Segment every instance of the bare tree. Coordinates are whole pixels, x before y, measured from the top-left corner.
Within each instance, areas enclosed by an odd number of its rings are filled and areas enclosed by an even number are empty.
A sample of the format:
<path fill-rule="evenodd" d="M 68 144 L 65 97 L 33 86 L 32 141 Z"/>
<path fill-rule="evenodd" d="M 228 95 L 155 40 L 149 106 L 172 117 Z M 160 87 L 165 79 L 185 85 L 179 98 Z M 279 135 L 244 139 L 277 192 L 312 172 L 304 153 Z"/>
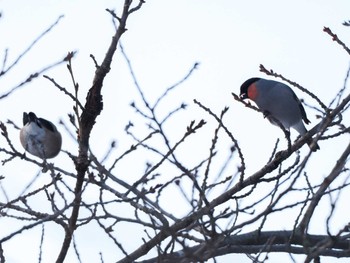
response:
<path fill-rule="evenodd" d="M 75 89 L 72 93 L 51 76 L 44 76 L 51 84 L 71 99 L 74 113 L 69 115 L 70 124 L 66 127 L 68 137 L 70 129 L 75 129 L 79 155 L 73 155 L 74 150 L 62 153 L 70 157 L 75 169 L 69 170 L 51 163 L 37 161 L 13 146 L 9 130 L 17 130 L 18 126 L 11 121 L 1 123 L 2 136 L 8 144 L 0 146 L 3 166 L 18 161 L 36 164 L 51 175 L 51 181 L 29 190 L 25 189 L 22 195 L 12 200 L 5 199 L 7 190 L 2 187 L 0 206 L 1 216 L 18 224 L 18 230 L 0 238 L 0 262 L 6 262 L 7 251 L 3 248 L 9 240 L 20 239 L 22 231 L 29 231 L 38 226 L 42 227 L 38 261 L 42 261 L 42 249 L 46 242 L 45 226 L 50 223 L 58 226 L 65 235 L 55 262 L 64 262 L 69 249 L 74 249 L 78 262 L 84 253 L 74 239 L 78 230 L 92 225 L 115 245 L 115 262 L 201 262 L 230 254 L 244 254 L 253 262 L 264 262 L 270 253 L 280 252 L 290 255 L 291 261 L 295 261 L 294 254 L 304 255 L 304 262 L 320 262 L 322 256 L 337 258 L 350 257 L 349 242 L 349 225 L 345 224 L 341 230 L 335 233 L 330 225 L 336 210 L 336 203 L 341 194 L 349 191 L 348 157 L 350 153 L 350 144 L 340 146 L 339 156 L 329 156 L 336 161 L 332 170 L 328 171 L 321 185 L 310 182 L 308 166 L 312 151 L 302 155 L 299 150 L 313 135 L 315 141 L 330 140 L 346 136 L 350 130 L 342 117 L 349 107 L 350 96 L 346 89 L 348 76 L 344 79 L 344 84 L 330 105 L 326 105 L 316 96 L 298 84 L 260 65 L 260 70 L 268 75 L 281 79 L 310 96 L 315 104 L 313 108 L 319 115 L 319 123 L 304 136 L 293 142 L 285 150 L 277 151 L 281 142 L 277 141 L 269 159 L 263 167 L 254 173 L 247 173 L 245 157 L 233 130 L 228 129 L 225 116 L 230 109 L 225 107 L 218 114 L 196 99 L 193 104 L 203 111 L 205 118 L 181 124 L 182 134 L 179 138 L 171 137 L 170 129 L 174 129 L 172 119 L 186 110 L 186 104 L 182 103 L 164 114 L 161 104 L 195 72 L 199 63 L 194 64 L 181 80 L 164 90 L 155 102 L 150 101 L 138 81 L 130 60 L 120 42 L 129 17 L 142 8 L 144 1 L 125 0 L 121 13 L 107 9 L 115 24 L 115 33 L 101 64 L 91 55 L 96 68 L 94 79 L 85 100 L 79 100 L 79 86 L 74 73 L 74 52 L 70 52 L 65 58 L 32 74 L 15 87 L 11 88 L 0 97 L 4 99 L 18 89 L 60 63 L 67 63 L 68 72 Z M 115 144 L 112 143 L 105 156 L 96 156 L 90 146 L 90 133 L 99 122 L 97 118 L 103 110 L 102 95 L 104 81 L 108 76 L 113 58 L 118 47 L 122 53 L 141 99 L 130 103 L 135 112 L 135 122 L 130 121 L 124 131 L 134 142 L 121 154 L 115 154 Z M 327 234 L 309 234 L 310 224 L 320 206 L 320 200 L 327 200 L 329 212 L 326 224 Z M 130 166 L 145 167 L 144 172 L 132 176 L 132 183 L 120 179 L 118 165 L 124 161 Z M 201 132 L 201 140 L 211 146 L 204 152 L 193 152 L 197 156 L 192 160 L 183 160 L 184 149 L 194 148 L 192 143 Z M 8 65 L 5 52 L 0 78 L 16 66 L 36 42 L 55 26 L 58 21 L 34 41 L 12 64 Z M 292 210 L 293 216 L 284 227 L 273 231 L 265 229 L 277 216 Z M 139 229 L 139 235 L 134 237 L 134 247 L 130 249 L 117 229 L 125 226 Z M 328 28 L 324 28 L 325 32 L 350 55 L 349 48 Z M 232 92 L 233 101 L 254 110 L 254 106 L 241 100 L 236 94 Z M 35 206 L 35 202 L 45 196 L 50 209 Z M 179 207 L 168 206 L 169 198 L 179 201 Z M 93 201 L 86 195 L 91 192 L 98 193 Z M 201 131 L 208 126 L 213 127 L 205 131 L 204 140 Z M 126 206 L 129 213 L 121 213 Z M 6 173 L 0 179 L 6 180 Z M 101 252 L 101 262 L 105 261 Z"/>

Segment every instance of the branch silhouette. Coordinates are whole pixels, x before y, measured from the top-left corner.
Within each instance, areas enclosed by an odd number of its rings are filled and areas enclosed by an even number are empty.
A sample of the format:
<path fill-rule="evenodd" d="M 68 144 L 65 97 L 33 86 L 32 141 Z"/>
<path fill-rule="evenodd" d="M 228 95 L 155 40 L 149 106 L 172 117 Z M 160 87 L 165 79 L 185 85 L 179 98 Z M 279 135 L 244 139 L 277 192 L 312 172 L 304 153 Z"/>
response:
<path fill-rule="evenodd" d="M 209 104 L 196 98 L 189 103 L 177 93 L 189 79 L 197 77 L 199 63 L 195 62 L 175 81 L 163 88 L 153 101 L 149 100 L 147 91 L 138 80 L 138 73 L 128 55 L 127 46 L 121 45 L 120 41 L 126 31 L 130 15 L 137 15 L 144 5 L 144 1 L 124 0 L 120 14 L 116 10 L 107 9 L 106 15 L 111 16 L 115 31 L 101 64 L 90 54 L 95 72 L 85 100 L 79 97 L 81 88 L 75 73 L 75 52 L 70 52 L 62 59 L 32 74 L 16 87 L 4 93 L 3 99 L 13 95 L 13 90 L 62 63 L 67 63 L 67 77 L 72 83 L 71 88 L 61 85 L 59 80 L 43 75 L 50 85 L 69 98 L 73 111 L 59 121 L 66 131 L 65 136 L 75 141 L 73 147 L 62 150 L 66 163 L 38 161 L 17 148 L 13 134 L 17 135 L 20 126 L 10 120 L 0 123 L 1 136 L 4 142 L 0 148 L 2 166 L 27 163 L 40 169 L 15 198 L 4 181 L 10 177 L 6 174 L 0 174 L 0 216 L 17 226 L 0 236 L 0 262 L 5 262 L 7 254 L 6 242 L 19 240 L 25 232 L 34 231 L 39 226 L 37 259 L 45 261 L 45 247 L 51 240 L 48 228 L 52 225 L 57 227 L 64 237 L 58 244 L 56 262 L 69 262 L 68 250 L 72 253 L 79 262 L 84 262 L 86 251 L 81 244 L 80 233 L 93 230 L 90 241 L 98 251 L 101 262 L 107 262 L 104 246 L 112 245 L 113 260 L 120 263 L 133 262 L 202 262 L 231 254 L 245 255 L 253 262 L 266 262 L 269 255 L 276 252 L 292 255 L 302 255 L 305 262 L 317 261 L 322 257 L 349 258 L 349 224 L 336 221 L 340 228 L 335 231 L 332 225 L 338 200 L 349 191 L 350 180 L 348 165 L 350 146 L 338 141 L 348 135 L 350 128 L 346 117 L 350 102 L 350 95 L 346 90 L 349 72 L 337 94 L 328 106 L 311 91 L 281 74 L 260 65 L 260 70 L 266 74 L 280 79 L 294 86 L 311 98 L 310 110 L 318 113 L 318 123 L 303 136 L 292 142 L 288 132 L 280 124 L 289 148 L 281 150 L 281 137 L 268 150 L 268 156 L 261 156 L 257 145 L 255 159 L 251 160 L 241 140 L 238 126 L 230 128 L 232 109 L 224 106 L 217 112 Z M 94 130 L 101 124 L 99 118 L 104 109 L 103 92 L 108 75 L 113 68 L 112 64 L 118 50 L 125 63 L 136 95 L 128 106 L 133 113 L 126 120 L 122 147 L 113 138 L 102 154 L 95 152 L 91 138 Z M 324 143 L 329 142 L 339 143 L 339 153 L 328 158 L 335 162 L 319 181 L 314 181 L 312 161 L 322 162 L 316 153 L 300 150 L 312 136 L 316 142 Z M 39 40 L 59 22 L 60 18 L 8 67 L 6 54 L 3 63 L 2 76 L 14 68 Z M 315 218 L 321 210 L 327 210 L 323 226 L 327 230 L 317 233 L 311 232 Z M 232 104 L 239 107 L 260 112 L 255 106 L 242 100 L 232 91 Z M 346 44 L 327 27 L 324 31 L 343 49 L 347 51 Z M 249 166 L 259 158 L 268 160 L 254 171 Z M 169 98 L 173 99 L 174 104 L 167 104 Z M 285 222 L 276 223 L 283 216 Z M 47 171 L 42 182 L 43 169 Z M 320 151 L 327 151 L 327 147 L 321 147 Z"/>

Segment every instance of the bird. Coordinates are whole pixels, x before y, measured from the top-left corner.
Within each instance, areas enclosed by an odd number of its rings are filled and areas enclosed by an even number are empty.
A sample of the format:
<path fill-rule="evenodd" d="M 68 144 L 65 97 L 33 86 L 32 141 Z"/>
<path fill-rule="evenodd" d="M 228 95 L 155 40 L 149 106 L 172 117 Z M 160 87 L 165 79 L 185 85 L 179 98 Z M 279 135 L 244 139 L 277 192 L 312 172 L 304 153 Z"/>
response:
<path fill-rule="evenodd" d="M 247 80 L 240 86 L 240 99 L 249 99 L 255 102 L 258 107 L 272 124 L 278 126 L 281 124 L 288 133 L 289 135 L 290 128 L 295 129 L 301 136 L 305 134 L 307 130 L 304 124 L 309 124 L 310 122 L 307 117 L 306 112 L 302 104 L 293 91 L 288 85 L 277 81 L 255 77 Z M 314 152 L 320 149 L 318 144 L 310 138 L 307 143 L 312 151 Z"/>
<path fill-rule="evenodd" d="M 62 141 L 61 135 L 54 124 L 47 120 L 42 118 L 38 118 L 33 112 L 26 113 L 25 111 L 23 114 L 23 126 L 20 131 L 20 141 L 25 150 L 31 154 L 45 160 L 57 156 L 61 149 Z"/>

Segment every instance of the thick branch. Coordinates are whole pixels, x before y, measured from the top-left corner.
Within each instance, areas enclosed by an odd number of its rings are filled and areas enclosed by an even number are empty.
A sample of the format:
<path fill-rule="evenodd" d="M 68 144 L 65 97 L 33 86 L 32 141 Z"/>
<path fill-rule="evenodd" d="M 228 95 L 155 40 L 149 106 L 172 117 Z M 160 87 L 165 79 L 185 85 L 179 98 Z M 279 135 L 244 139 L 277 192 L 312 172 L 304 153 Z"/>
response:
<path fill-rule="evenodd" d="M 65 237 L 61 250 L 56 262 L 63 262 L 67 254 L 72 238 L 74 230 L 75 232 L 81 201 L 81 193 L 85 175 L 89 165 L 88 154 L 90 134 L 96 119 L 102 110 L 103 107 L 101 91 L 103 86 L 104 79 L 110 70 L 111 63 L 118 44 L 119 39 L 126 30 L 126 23 L 129 13 L 129 9 L 132 1 L 128 0 L 125 0 L 124 7 L 121 19 L 119 21 L 119 25 L 113 38 L 109 48 L 101 65 L 96 70 L 92 86 L 89 91 L 86 99 L 86 103 L 80 119 L 78 140 L 79 144 L 79 154 L 76 160 L 77 179 L 75 189 L 74 191 L 75 197 L 71 216 L 69 220 L 69 226 L 66 230 Z"/>
<path fill-rule="evenodd" d="M 300 224 L 298 229 L 302 233 L 307 230 L 310 221 L 315 209 L 323 195 L 330 185 L 338 176 L 343 170 L 349 155 L 350 155 L 350 144 L 349 144 L 342 154 L 332 170 L 328 176 L 326 177 L 321 185 L 318 190 L 313 197 L 307 210 Z"/>
<path fill-rule="evenodd" d="M 310 248 L 320 243 L 331 239 L 331 237 L 324 235 L 307 235 L 297 234 L 292 231 L 271 231 L 263 232 L 256 231 L 240 235 L 233 235 L 222 239 L 206 241 L 202 244 L 195 246 L 186 248 L 183 250 L 170 253 L 161 257 L 154 258 L 137 262 L 140 263 L 155 263 L 160 261 L 164 263 L 185 262 L 204 261 L 214 257 L 230 254 L 254 253 L 269 252 L 281 252 L 297 254 L 306 254 L 306 248 Z M 332 256 L 337 258 L 350 256 L 350 252 L 348 249 L 348 241 L 345 239 L 334 240 L 334 243 L 332 247 L 328 249 L 322 250 L 320 255 L 325 256 Z M 196 253 L 201 250 L 205 253 Z"/>
<path fill-rule="evenodd" d="M 221 195 L 211 201 L 204 207 L 196 211 L 182 220 L 178 221 L 168 228 L 164 229 L 147 242 L 123 259 L 118 262 L 123 263 L 131 262 L 146 254 L 158 244 L 171 235 L 189 226 L 204 215 L 206 215 L 217 206 L 227 201 L 232 199 L 234 195 L 249 186 L 254 184 L 265 175 L 273 171 L 285 160 L 296 151 L 302 147 L 308 139 L 310 139 L 318 130 L 322 134 L 333 120 L 350 101 L 350 95 L 349 95 L 333 110 L 316 126 L 291 146 L 291 148 L 276 155 L 274 159 L 254 174 L 238 183 Z"/>

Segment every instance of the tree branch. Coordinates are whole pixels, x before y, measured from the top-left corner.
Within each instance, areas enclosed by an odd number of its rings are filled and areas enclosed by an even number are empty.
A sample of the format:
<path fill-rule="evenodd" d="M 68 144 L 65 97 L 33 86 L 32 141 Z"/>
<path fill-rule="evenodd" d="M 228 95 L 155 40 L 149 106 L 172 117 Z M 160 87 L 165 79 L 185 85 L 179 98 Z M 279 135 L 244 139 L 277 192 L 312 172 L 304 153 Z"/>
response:
<path fill-rule="evenodd" d="M 97 117 L 101 112 L 103 107 L 101 91 L 103 86 L 103 82 L 110 69 L 113 57 L 117 48 L 118 42 L 122 35 L 126 30 L 126 24 L 129 14 L 129 9 L 132 1 L 128 0 L 125 0 L 122 15 L 118 27 L 103 61 L 101 65 L 96 70 L 92 86 L 89 91 L 86 98 L 86 102 L 80 118 L 78 139 L 79 147 L 79 153 L 75 164 L 77 172 L 77 179 L 74 191 L 75 197 L 72 208 L 72 213 L 69 219 L 68 227 L 66 230 L 64 241 L 56 262 L 59 263 L 63 262 L 70 246 L 73 234 L 75 230 L 80 208 L 82 189 L 85 175 L 89 165 L 88 153 L 90 133 L 95 123 Z"/>
<path fill-rule="evenodd" d="M 181 263 L 198 261 L 202 262 L 211 258 L 228 254 L 257 253 L 257 251 L 262 252 L 281 252 L 297 254 L 305 254 L 305 250 L 325 241 L 331 239 L 331 237 L 324 235 L 309 235 L 297 234 L 293 231 L 269 231 L 263 232 L 256 231 L 239 235 L 233 235 L 226 237 L 209 240 L 199 245 L 184 248 L 185 249 L 146 260 L 141 261 L 137 261 L 137 263 L 156 263 L 161 261 L 163 263 L 172 263 L 181 262 Z M 350 256 L 350 252 L 348 249 L 348 240 L 344 238 L 339 238 L 334 242 L 332 247 L 321 251 L 320 256 L 332 256 L 337 258 Z M 195 253 L 204 247 L 203 253 Z M 192 256 L 196 254 L 196 258 Z"/>

